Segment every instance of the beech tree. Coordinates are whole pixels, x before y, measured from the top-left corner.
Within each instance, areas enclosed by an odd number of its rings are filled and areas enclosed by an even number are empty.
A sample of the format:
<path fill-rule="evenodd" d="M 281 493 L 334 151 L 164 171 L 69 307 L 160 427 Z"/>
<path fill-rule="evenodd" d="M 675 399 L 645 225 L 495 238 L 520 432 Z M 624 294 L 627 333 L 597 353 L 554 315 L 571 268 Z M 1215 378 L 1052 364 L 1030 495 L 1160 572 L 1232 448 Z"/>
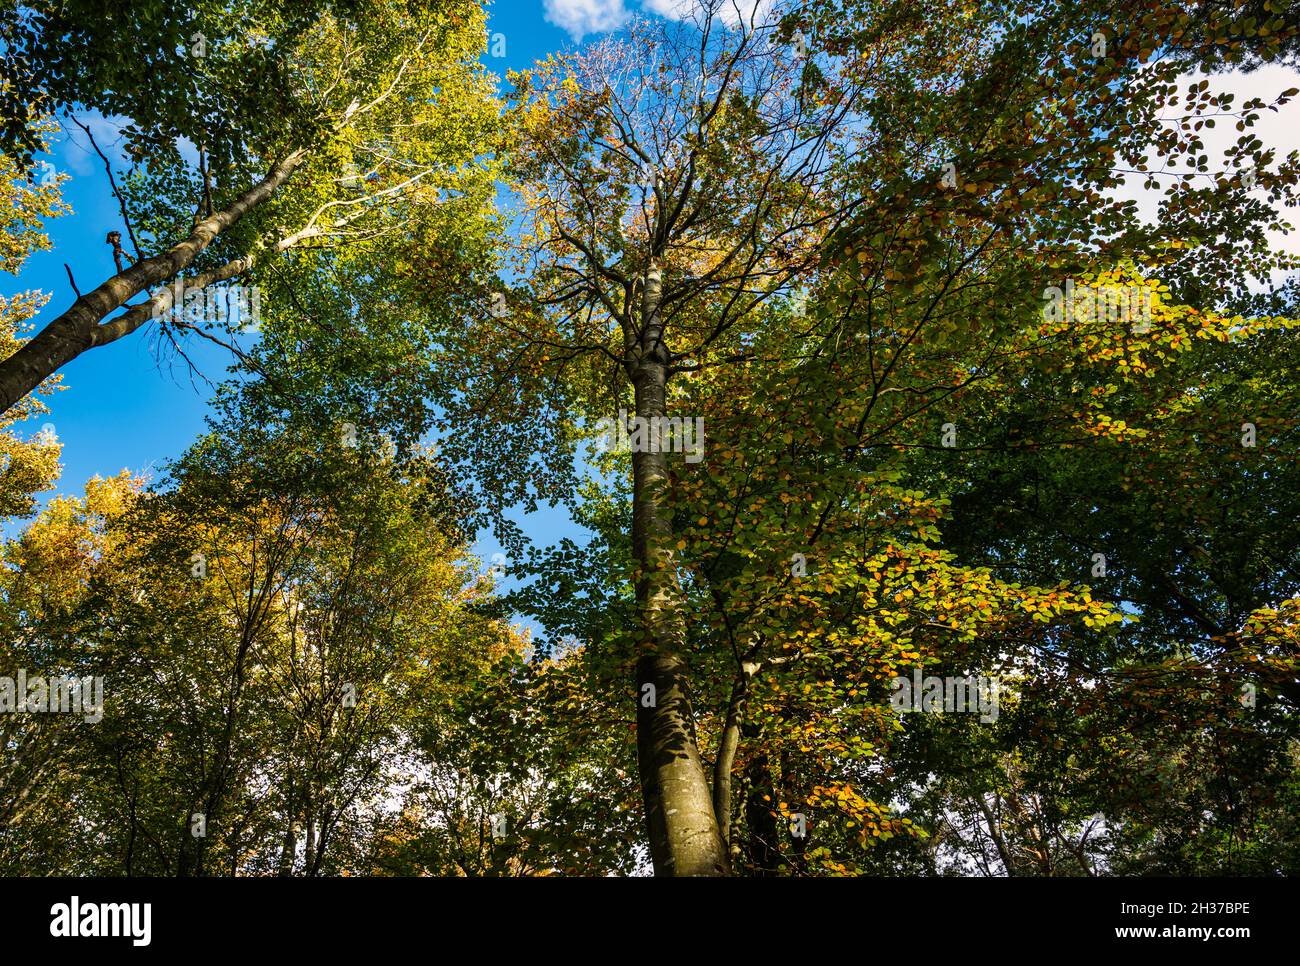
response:
<path fill-rule="evenodd" d="M 180 316 L 176 296 L 220 298 L 222 285 L 255 277 L 291 249 L 352 246 L 404 227 L 414 210 L 473 189 L 494 112 L 486 79 L 474 59 L 485 43 L 482 9 L 475 3 L 406 4 L 385 2 L 288 4 L 177 4 L 151 1 L 112 7 L 88 3 L 36 3 L 5 22 L 4 141 L 20 164 L 31 157 L 33 111 L 92 111 L 125 117 L 122 133 L 130 168 L 122 173 L 109 145 L 92 144 L 103 158 L 109 186 L 119 204 L 124 225 L 106 255 L 118 269 L 83 293 L 0 363 L 0 411 L 6 411 L 74 357 L 131 334 L 153 320 L 170 341 L 194 331 L 219 340 L 230 339 L 232 327 Z M 122 54 L 146 47 L 136 61 Z M 94 141 L 90 126 L 81 124 L 83 136 Z"/>
<path fill-rule="evenodd" d="M 87 109 L 123 118 L 129 171 L 102 145 L 124 222 L 107 291 L 23 346 L 39 294 L 0 302 L 0 337 L 35 387 L 5 411 L 1 507 L 25 515 L 57 473 L 58 442 L 16 429 L 60 376 L 39 360 L 69 332 L 111 332 L 157 314 L 160 337 L 184 354 L 187 335 L 226 343 L 238 364 L 216 395 L 211 428 L 152 486 L 122 474 L 55 501 L 4 546 L 0 606 L 6 668 L 105 674 L 117 694 L 98 725 L 5 715 L 0 780 L 0 864 L 22 871 L 202 875 L 837 875 L 1281 874 L 1295 870 L 1300 620 L 1295 543 L 1295 260 L 1273 242 L 1300 183 L 1300 157 L 1263 143 L 1258 122 L 1298 92 L 1234 98 L 1215 73 L 1292 58 L 1294 19 L 1276 3 L 811 0 L 776 4 L 703 0 L 517 73 L 503 115 L 478 66 L 482 13 L 472 4 L 151 2 L 131 5 L 139 41 L 95 4 L 30 5 L 3 26 L 5 111 L 0 264 L 18 266 L 57 207 L 57 185 L 26 180 L 46 113 Z M 260 339 L 241 342 L 232 323 L 176 312 L 170 281 L 206 300 L 248 280 L 264 291 Z M 557 503 L 593 538 L 534 548 L 518 513 Z M 505 553 L 477 562 L 466 548 L 490 524 Z M 1156 218 L 1140 217 L 1133 188 L 1156 193 Z M 86 327 L 97 306 L 143 280 L 154 277 Z M 273 186 L 266 171 L 296 157 Z"/>
<path fill-rule="evenodd" d="M 1167 219 L 1153 229 L 1136 221 L 1132 204 L 1117 195 L 1126 166 L 1186 185 L 1174 162 L 1201 167 L 1196 119 L 1225 108 L 1245 132 L 1261 107 L 1188 90 L 1188 116 L 1165 125 L 1159 115 L 1179 95 L 1178 74 L 1206 58 L 1195 24 L 1171 7 L 1155 7 L 1137 24 L 1120 24 L 1110 4 L 957 6 L 925 12 L 872 3 L 826 4 L 754 14 L 750 22 L 727 24 L 721 4 L 702 4 L 691 24 L 646 24 L 517 78 L 515 173 L 523 213 L 517 259 L 507 275 L 527 283 L 497 299 L 461 343 L 468 375 L 447 398 L 460 424 L 482 399 L 511 402 L 492 424 L 529 432 L 475 444 L 471 429 L 454 446 L 468 472 L 515 478 L 523 466 L 539 494 L 559 490 L 537 467 L 563 478 L 572 441 L 615 412 L 630 389 L 629 414 L 643 421 L 700 414 L 714 427 L 707 475 L 632 441 L 629 534 L 636 604 L 631 675 L 638 706 L 639 757 L 652 856 L 662 874 L 714 874 L 728 869 L 729 788 L 747 691 L 772 636 L 760 633 L 774 587 L 735 596 L 725 622 L 734 668 L 712 672 L 688 628 L 688 593 L 712 584 L 687 568 L 690 548 L 720 522 L 744 519 L 742 494 L 761 483 L 802 521 L 760 514 L 730 536 L 780 578 L 772 560 L 797 554 L 830 562 L 842 507 L 873 475 L 878 496 L 888 495 L 890 451 L 954 446 L 961 394 L 1001 375 L 1010 363 L 1052 367 L 1034 320 L 1053 281 L 1096 276 L 1133 256 L 1172 277 L 1183 295 L 1239 288 L 1252 273 L 1280 267 L 1259 230 L 1273 215 L 1253 206 L 1234 171 L 1272 158 L 1244 132 L 1217 183 L 1198 193 L 1171 189 Z M 712 783 L 705 772 L 692 697 L 721 680 L 725 694 Z M 976 575 L 958 570 L 929 586 L 959 604 L 966 584 L 982 585 L 985 600 L 1004 596 Z M 1228 232 L 1188 240 L 1185 221 L 1192 213 L 1233 226 Z M 1267 173 L 1269 189 L 1287 194 L 1296 174 L 1288 162 Z M 1062 592 L 1043 611 L 1058 616 L 1090 603 Z M 1015 586 L 1002 599 L 1030 610 L 1040 589 Z M 928 575 L 943 559 L 898 549 Z M 1185 283 L 1190 256 L 1203 270 L 1194 290 Z M 542 456 L 525 450 L 542 437 L 555 441 Z M 757 452 L 775 461 L 757 476 Z M 1241 258 L 1243 240 L 1262 258 Z M 1149 53 L 1173 51 L 1153 67 Z M 1150 154 L 1170 162 L 1155 171 Z"/>
<path fill-rule="evenodd" d="M 832 201 L 828 187 L 835 164 L 849 163 L 854 150 L 845 121 L 850 95 L 799 90 L 803 62 L 791 45 L 778 43 L 776 23 L 756 20 L 730 30 L 710 7 L 697 23 L 671 27 L 639 22 L 625 38 L 601 42 L 574 58 L 517 78 L 520 139 L 513 167 L 527 211 L 521 266 L 535 267 L 525 339 L 556 345 L 556 353 L 608 359 L 633 399 L 628 411 L 649 426 L 694 416 L 673 406 L 670 378 L 695 369 L 698 357 L 816 263 L 819 242 L 847 220 L 854 205 Z M 687 638 L 671 508 L 665 501 L 669 454 L 641 446 L 632 455 L 631 538 L 638 606 L 632 691 L 638 703 L 638 752 L 651 849 L 657 871 L 681 875 L 721 873 L 729 866 L 695 742 L 689 680 L 683 653 Z M 617 395 L 587 395 L 589 407 L 614 404 Z"/>

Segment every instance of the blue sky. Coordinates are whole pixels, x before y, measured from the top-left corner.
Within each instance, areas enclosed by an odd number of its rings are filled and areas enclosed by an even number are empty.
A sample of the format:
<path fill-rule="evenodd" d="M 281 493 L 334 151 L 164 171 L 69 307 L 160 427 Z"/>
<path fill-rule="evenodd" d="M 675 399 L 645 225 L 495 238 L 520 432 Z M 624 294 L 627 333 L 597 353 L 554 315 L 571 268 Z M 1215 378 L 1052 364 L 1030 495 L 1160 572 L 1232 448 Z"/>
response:
<path fill-rule="evenodd" d="M 51 413 L 22 428 L 34 434 L 49 422 L 63 444 L 63 475 L 55 492 L 78 494 L 91 476 L 113 474 L 125 469 L 149 474 L 180 454 L 203 429 L 212 387 L 190 373 L 184 362 L 158 346 L 152 325 L 119 342 L 87 352 L 62 369 L 66 389 L 50 399 Z M 18 278 L 0 278 L 3 294 L 39 288 L 53 296 L 36 324 L 43 325 L 73 301 L 65 262 L 84 293 L 115 271 L 105 233 L 123 227 L 99 158 L 90 150 L 82 132 L 73 128 L 59 135 L 48 161 L 72 178 L 64 184 L 64 196 L 74 213 L 47 223 L 53 249 L 33 256 Z M 496 0 L 489 12 L 490 50 L 499 50 L 504 38 L 505 57 L 485 56 L 485 62 L 498 76 L 619 26 L 634 14 L 680 15 L 689 0 Z M 1216 78 L 1216 85 L 1236 88 L 1239 96 L 1270 96 L 1295 81 L 1295 72 L 1271 66 L 1246 77 L 1229 75 Z M 1278 145 L 1283 153 L 1300 145 L 1300 101 L 1279 115 L 1266 117 L 1259 132 L 1264 142 Z M 538 543 L 548 544 L 565 535 L 581 537 L 564 512 L 542 511 L 519 520 Z M 185 347 L 200 371 L 215 384 L 224 378 L 230 360 L 223 349 L 196 339 Z M 106 152 L 118 138 L 116 127 L 102 118 L 83 117 Z M 1131 184 L 1126 191 L 1141 202 L 1148 216 L 1154 215 L 1154 198 Z M 500 548 L 485 538 L 474 549 L 487 563 Z M 1274 238 L 1279 247 L 1295 252 L 1298 236 Z M 747 9 L 765 0 L 735 0 Z"/>
<path fill-rule="evenodd" d="M 62 444 L 62 474 L 55 489 L 39 496 L 42 504 L 58 494 L 81 495 L 87 480 L 127 470 L 157 478 L 167 462 L 179 456 L 204 429 L 214 385 L 225 379 L 231 361 L 227 351 L 203 340 L 188 341 L 184 349 L 201 375 L 196 375 L 169 347 L 159 345 L 156 327 L 149 326 L 126 338 L 83 354 L 61 370 L 64 388 L 47 401 L 51 412 L 19 428 L 32 435 L 50 425 Z M 101 162 L 80 130 L 66 121 L 44 160 L 71 178 L 63 183 L 63 196 L 73 212 L 46 224 L 53 248 L 32 256 L 18 277 L 0 277 L 2 294 L 38 289 L 52 296 L 35 322 L 38 328 L 66 309 L 76 297 L 67 277 L 69 271 L 84 294 L 115 272 L 107 232 L 124 228 Z M 553 52 L 569 48 L 597 33 L 614 30 L 636 13 L 673 15 L 675 0 L 499 0 L 489 8 L 489 52 L 483 62 L 504 81 L 506 70 L 524 68 Z M 516 518 L 538 545 L 549 545 L 567 535 L 582 542 L 586 537 L 563 510 L 543 510 Z M 118 125 L 99 116 L 79 113 L 77 118 L 90 126 L 97 142 L 121 172 Z M 486 534 L 472 548 L 487 567 L 502 548 Z M 3 528 L 10 535 L 21 528 L 23 521 L 14 520 Z"/>
<path fill-rule="evenodd" d="M 192 375 L 183 361 L 157 346 L 156 330 L 152 326 L 121 341 L 85 353 L 62 370 L 66 389 L 52 397 L 50 414 L 29 425 L 32 433 L 50 422 L 64 447 L 60 492 L 79 493 L 87 479 L 127 469 L 144 472 L 180 454 L 203 428 L 212 387 Z M 74 127 L 58 135 L 48 162 L 71 177 L 62 188 L 74 213 L 47 223 L 52 249 L 33 256 L 18 277 L 2 279 L 5 294 L 37 288 L 53 296 L 35 324 L 42 325 L 67 308 L 75 297 L 67 276 L 66 262 L 83 293 L 95 287 L 115 271 L 106 233 L 124 227 L 107 184 L 102 162 L 89 147 L 85 135 Z M 536 2 L 501 2 L 491 10 L 490 30 L 505 35 L 506 58 L 485 58 L 490 68 L 503 76 L 507 68 L 525 67 L 549 52 L 573 44 L 573 34 L 545 19 L 549 12 Z M 229 355 L 212 344 L 196 339 L 185 348 L 203 375 L 215 383 L 224 378 Z M 557 22 L 577 29 L 595 22 L 580 9 L 624 9 L 621 3 L 547 1 Z M 117 137 L 115 126 L 101 118 L 90 124 L 106 154 Z"/>

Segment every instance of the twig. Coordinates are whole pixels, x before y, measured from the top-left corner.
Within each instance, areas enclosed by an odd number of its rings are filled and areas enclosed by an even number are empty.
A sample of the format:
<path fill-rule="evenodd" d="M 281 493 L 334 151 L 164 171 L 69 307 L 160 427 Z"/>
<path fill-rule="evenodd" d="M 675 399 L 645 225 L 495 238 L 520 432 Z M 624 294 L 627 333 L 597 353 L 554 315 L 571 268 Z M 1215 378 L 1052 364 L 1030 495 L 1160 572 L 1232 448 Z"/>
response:
<path fill-rule="evenodd" d="M 103 162 L 110 184 L 111 189 L 119 205 L 120 212 L 128 234 L 136 253 L 133 259 L 133 263 L 139 260 L 141 256 L 140 247 L 127 212 L 126 206 L 119 190 L 108 158 L 100 148 L 94 138 L 92 133 L 87 125 L 83 124 L 69 113 L 68 118 L 84 131 L 90 143 Z"/>

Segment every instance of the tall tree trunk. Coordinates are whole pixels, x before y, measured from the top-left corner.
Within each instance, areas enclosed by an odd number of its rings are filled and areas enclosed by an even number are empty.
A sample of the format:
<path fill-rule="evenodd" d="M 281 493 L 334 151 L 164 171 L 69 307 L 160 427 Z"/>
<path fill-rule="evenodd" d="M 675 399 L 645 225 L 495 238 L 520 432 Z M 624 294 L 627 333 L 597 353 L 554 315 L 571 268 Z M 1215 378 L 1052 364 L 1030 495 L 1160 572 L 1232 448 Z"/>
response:
<path fill-rule="evenodd" d="M 239 718 L 242 712 L 241 699 L 246 676 L 245 662 L 252 644 L 255 627 L 247 624 L 242 634 L 233 669 L 230 695 L 223 728 L 214 756 L 214 764 L 203 804 L 204 831 L 210 831 L 218 827 L 219 820 L 224 817 L 224 809 L 232 774 L 235 770 L 234 747 Z M 188 852 L 184 837 L 182 843 L 179 876 L 204 876 L 208 848 L 207 835 L 196 838 L 189 836 L 194 848 L 192 855 Z"/>
<path fill-rule="evenodd" d="M 636 681 L 638 759 L 652 858 L 656 874 L 676 876 L 727 875 L 727 855 L 714 814 L 709 787 L 697 747 L 687 669 L 681 656 L 686 636 L 681 588 L 676 576 L 671 519 L 664 502 L 667 479 L 666 455 L 641 445 L 633 455 L 633 551 L 640 570 L 636 593 L 640 619 Z M 658 325 L 659 272 L 653 268 L 646 279 L 642 317 L 646 322 L 628 365 L 635 390 L 635 414 L 647 420 L 665 416 L 668 357 Z"/>

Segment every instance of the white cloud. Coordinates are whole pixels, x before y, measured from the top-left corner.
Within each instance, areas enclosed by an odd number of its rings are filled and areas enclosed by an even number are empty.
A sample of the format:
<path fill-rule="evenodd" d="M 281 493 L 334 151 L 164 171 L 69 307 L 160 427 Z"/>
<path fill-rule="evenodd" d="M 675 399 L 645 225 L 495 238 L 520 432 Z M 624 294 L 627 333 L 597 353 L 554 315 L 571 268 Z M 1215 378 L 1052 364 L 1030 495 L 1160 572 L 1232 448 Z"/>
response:
<path fill-rule="evenodd" d="M 546 20 L 569 33 L 576 41 L 580 41 L 585 35 L 613 31 L 622 26 L 630 16 L 623 0 L 544 0 L 544 15 Z M 642 11 L 669 19 L 699 21 L 707 11 L 712 10 L 715 19 L 730 27 L 736 27 L 743 18 L 746 22 L 761 23 L 771 9 L 773 0 L 639 0 Z"/>
<path fill-rule="evenodd" d="M 643 0 L 642 6 L 647 10 L 666 18 L 685 19 L 690 13 L 691 9 L 694 5 L 692 0 Z"/>
<path fill-rule="evenodd" d="M 545 19 L 569 33 L 577 41 L 589 33 L 599 33 L 614 30 L 621 26 L 628 16 L 622 0 L 544 0 Z"/>
<path fill-rule="evenodd" d="M 97 111 L 85 111 L 75 118 L 89 130 L 94 143 L 113 164 L 115 170 L 130 166 L 132 162 L 126 151 L 125 129 L 134 123 L 130 117 L 117 115 L 106 117 Z M 82 176 L 103 172 L 103 161 L 98 155 L 82 127 L 66 120 L 62 125 L 67 146 L 64 155 L 71 172 Z M 177 151 L 184 162 L 197 169 L 200 160 L 197 146 L 189 138 L 182 137 L 176 140 Z"/>
<path fill-rule="evenodd" d="M 737 26 L 743 17 L 746 24 L 762 24 L 772 6 L 772 0 L 642 0 L 642 5 L 645 10 L 667 18 L 680 20 L 699 19 L 707 11 L 712 10 L 715 19 L 731 27 Z"/>

